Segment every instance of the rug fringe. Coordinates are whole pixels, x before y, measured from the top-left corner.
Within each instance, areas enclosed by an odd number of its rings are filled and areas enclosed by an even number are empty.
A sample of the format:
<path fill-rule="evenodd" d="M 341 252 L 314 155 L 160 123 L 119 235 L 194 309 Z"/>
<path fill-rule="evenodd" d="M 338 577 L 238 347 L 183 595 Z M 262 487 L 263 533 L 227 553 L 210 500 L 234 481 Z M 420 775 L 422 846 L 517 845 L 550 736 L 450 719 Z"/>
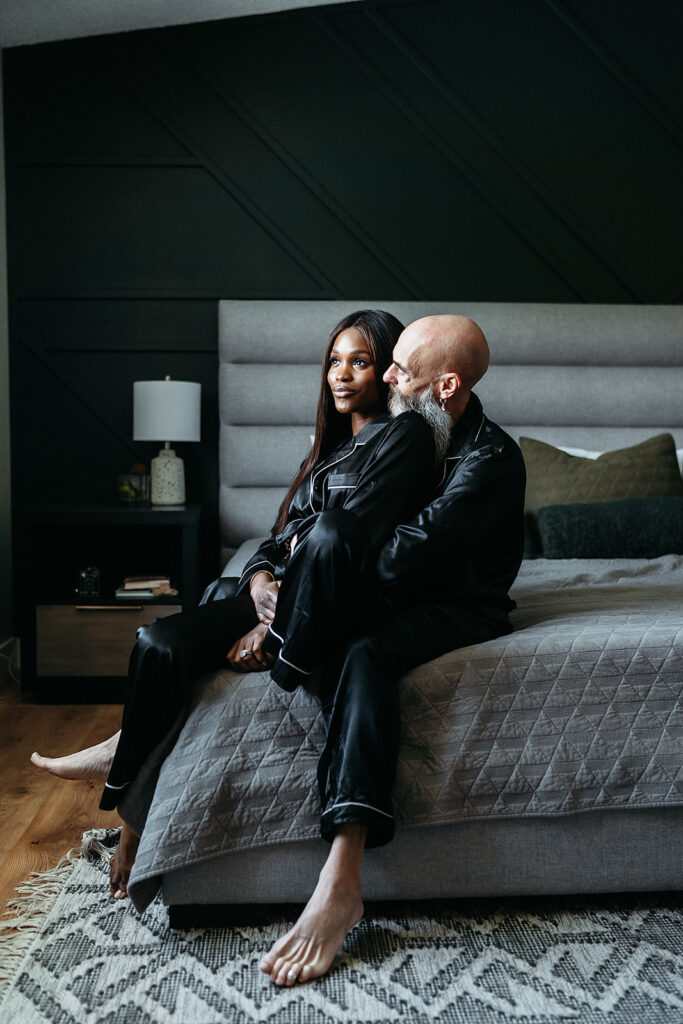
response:
<path fill-rule="evenodd" d="M 39 933 L 56 900 L 74 869 L 76 863 L 81 857 L 95 863 L 108 861 L 118 839 L 119 829 L 95 829 L 84 832 L 80 848 L 73 848 L 52 868 L 39 872 L 32 872 L 28 879 L 15 888 L 14 895 L 8 902 L 6 910 L 0 922 L 0 1000 L 11 986 L 34 940 Z"/>

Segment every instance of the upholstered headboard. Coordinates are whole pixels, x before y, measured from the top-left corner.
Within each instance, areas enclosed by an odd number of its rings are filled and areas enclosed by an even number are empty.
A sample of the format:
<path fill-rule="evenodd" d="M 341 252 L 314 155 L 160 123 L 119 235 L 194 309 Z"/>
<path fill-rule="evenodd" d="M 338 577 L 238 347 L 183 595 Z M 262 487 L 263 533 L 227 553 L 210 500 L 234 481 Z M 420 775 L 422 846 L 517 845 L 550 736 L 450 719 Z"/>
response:
<path fill-rule="evenodd" d="M 360 308 L 382 308 L 394 313 L 404 324 L 433 313 L 460 313 L 476 319 L 488 338 L 492 355 L 491 368 L 476 390 L 488 415 L 515 436 L 528 435 L 551 443 L 590 449 L 610 450 L 635 443 L 662 431 L 672 432 L 678 448 L 683 447 L 683 306 L 663 306 L 361 301 L 266 301 L 226 300 L 219 303 L 220 515 L 224 558 L 245 539 L 267 534 L 289 483 L 310 445 L 320 378 L 320 364 L 330 330 L 345 314 Z"/>

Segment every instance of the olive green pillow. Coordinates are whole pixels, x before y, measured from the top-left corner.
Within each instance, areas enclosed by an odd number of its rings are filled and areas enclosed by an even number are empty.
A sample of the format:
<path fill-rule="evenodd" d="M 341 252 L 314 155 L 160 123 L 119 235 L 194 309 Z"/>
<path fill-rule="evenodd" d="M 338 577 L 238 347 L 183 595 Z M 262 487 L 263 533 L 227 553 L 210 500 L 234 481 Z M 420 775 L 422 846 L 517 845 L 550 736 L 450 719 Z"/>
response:
<path fill-rule="evenodd" d="M 683 482 L 678 465 L 673 437 L 669 434 L 663 433 L 631 447 L 607 452 L 594 459 L 582 458 L 568 454 L 548 444 L 531 438 L 521 437 L 520 444 L 527 471 L 526 510 L 532 512 L 544 506 L 582 502 L 614 501 L 629 498 L 683 495 Z"/>
<path fill-rule="evenodd" d="M 594 460 L 571 455 L 543 442 L 525 437 L 519 438 L 527 472 L 526 502 L 527 536 L 525 555 L 530 558 L 539 543 L 532 514 L 545 506 L 613 501 L 636 498 L 683 495 L 683 482 L 678 465 L 673 437 L 666 432 L 630 447 L 604 453 Z"/>

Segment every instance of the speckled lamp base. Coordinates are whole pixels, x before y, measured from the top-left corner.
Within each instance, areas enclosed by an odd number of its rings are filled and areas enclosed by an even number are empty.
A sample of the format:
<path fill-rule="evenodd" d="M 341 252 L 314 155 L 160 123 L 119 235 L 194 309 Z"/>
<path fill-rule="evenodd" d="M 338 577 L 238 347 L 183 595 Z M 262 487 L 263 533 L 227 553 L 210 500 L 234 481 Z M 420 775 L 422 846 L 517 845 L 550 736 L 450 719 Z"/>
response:
<path fill-rule="evenodd" d="M 181 505 L 185 503 L 185 488 L 184 465 L 183 460 L 177 457 L 173 449 L 161 449 L 158 456 L 151 460 L 151 505 Z"/>

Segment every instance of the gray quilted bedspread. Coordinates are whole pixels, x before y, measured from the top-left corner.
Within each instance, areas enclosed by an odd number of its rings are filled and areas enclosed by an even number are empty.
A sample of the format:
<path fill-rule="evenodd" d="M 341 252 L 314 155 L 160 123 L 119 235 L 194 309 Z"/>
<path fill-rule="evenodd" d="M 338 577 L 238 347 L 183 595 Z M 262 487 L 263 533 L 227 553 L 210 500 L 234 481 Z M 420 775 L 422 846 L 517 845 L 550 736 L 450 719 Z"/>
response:
<path fill-rule="evenodd" d="M 402 827 L 477 819 L 565 814 L 598 808 L 659 806 L 683 804 L 683 735 L 681 712 L 683 685 L 683 556 L 669 556 L 649 561 L 538 561 L 525 563 L 512 593 L 518 604 L 511 636 L 455 651 L 415 669 L 401 682 L 402 738 L 395 795 L 396 822 Z M 201 681 L 191 715 L 161 770 L 144 829 L 131 886 L 170 870 L 234 850 L 319 836 L 319 803 L 316 785 L 316 763 L 324 738 L 318 702 L 303 691 L 286 694 L 261 673 L 241 675 L 225 671 Z M 152 762 L 121 811 L 135 828 L 144 818 L 157 774 Z"/>

